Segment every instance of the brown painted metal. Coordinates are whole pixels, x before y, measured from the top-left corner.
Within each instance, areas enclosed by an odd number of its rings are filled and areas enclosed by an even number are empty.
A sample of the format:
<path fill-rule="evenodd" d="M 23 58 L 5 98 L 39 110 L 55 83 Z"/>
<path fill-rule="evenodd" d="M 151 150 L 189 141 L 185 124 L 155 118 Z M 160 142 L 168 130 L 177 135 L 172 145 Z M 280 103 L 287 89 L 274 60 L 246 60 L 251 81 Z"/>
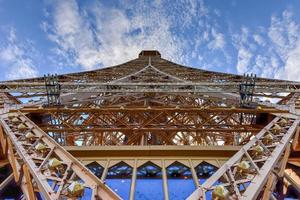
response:
<path fill-rule="evenodd" d="M 22 141 L 17 140 L 20 136 L 7 117 L 7 112 L 17 113 L 18 117 L 29 126 L 38 138 L 51 146 L 51 151 L 55 152 L 63 160 L 69 160 L 66 166 L 73 169 L 85 171 L 80 178 L 84 179 L 90 187 L 96 187 L 93 194 L 104 195 L 103 199 L 119 198 L 113 194 L 81 164 L 71 154 L 86 161 L 97 160 L 106 160 L 103 165 L 104 171 L 101 180 L 105 180 L 108 168 L 120 161 L 127 162 L 134 170 L 146 160 L 152 161 L 158 164 L 164 172 L 164 195 L 168 200 L 168 189 L 165 174 L 166 167 L 172 162 L 179 161 L 190 167 L 196 185 L 199 185 L 194 170 L 194 164 L 204 160 L 218 159 L 222 156 L 221 164 L 257 135 L 261 129 L 265 126 L 277 115 L 292 119 L 296 119 L 299 115 L 300 100 L 299 96 L 300 88 L 300 83 L 280 80 L 260 78 L 256 80 L 256 86 L 254 96 L 258 107 L 248 108 L 241 108 L 239 100 L 239 86 L 244 77 L 238 75 L 214 72 L 183 66 L 161 58 L 160 52 L 155 51 L 142 51 L 138 58 L 122 64 L 97 70 L 61 75 L 58 76 L 58 81 L 61 86 L 61 106 L 51 107 L 43 106 L 46 102 L 45 82 L 42 77 L 29 79 L 0 82 L 0 104 L 2 124 L 5 131 L 0 133 L 0 140 L 2 147 L 2 151 L 7 152 L 9 161 L 13 168 L 16 180 L 22 178 L 24 194 L 29 198 L 31 192 L 24 185 L 26 181 L 21 173 L 21 166 L 18 160 L 24 160 L 30 174 L 27 178 L 32 177 L 34 190 L 43 193 L 48 192 L 52 189 L 47 186 L 40 168 L 34 171 L 36 163 L 27 160 L 26 149 Z M 130 195 L 130 199 L 134 199 L 135 178 L 133 175 Z M 299 134 L 297 131 L 293 144 L 293 149 L 297 151 L 299 145 L 297 138 Z M 21 98 L 32 100 L 27 103 L 21 103 Z M 262 100 L 262 98 L 270 99 L 273 103 Z M 56 198 L 60 195 L 54 194 L 49 198 Z M 46 165 L 45 159 L 38 161 Z M 68 183 L 73 180 L 63 179 Z M 298 155 L 293 153 L 296 160 Z M 104 191 L 98 192 L 102 187 Z M 232 176 L 234 172 L 227 175 Z"/>
<path fill-rule="evenodd" d="M 215 175 L 210 178 L 188 198 L 190 200 L 205 199 L 205 193 L 214 189 L 216 181 L 222 181 L 216 185 L 222 185 L 228 187 L 228 189 L 232 198 L 245 199 L 257 199 L 267 181 L 268 177 L 280 159 L 284 150 L 288 148 L 288 150 L 284 157 L 283 166 L 284 169 L 289 153 L 290 145 L 289 143 L 299 124 L 299 119 L 295 120 L 291 119 L 288 120 L 287 124 L 283 125 L 280 131 L 276 133 L 274 129 L 276 125 L 280 127 L 279 123 L 280 117 L 276 117 L 273 121 L 266 126 L 263 130 L 258 133 L 258 135 L 245 145 L 215 173 Z M 242 175 L 239 167 L 241 162 L 247 162 L 250 166 L 245 176 Z M 261 156 L 252 153 L 256 145 L 260 145 L 264 150 Z M 269 133 L 274 139 L 267 143 L 265 140 L 265 139 Z M 283 177 L 283 172 L 282 170 L 278 173 Z"/>
<path fill-rule="evenodd" d="M 31 176 L 29 172 L 28 168 L 26 164 L 23 165 L 23 170 L 26 182 L 27 188 L 29 195 L 29 199 L 31 200 L 35 200 L 36 198 L 35 193 L 33 187 Z"/>
<path fill-rule="evenodd" d="M 40 129 L 24 115 L 20 113 L 16 113 L 15 115 L 19 120 L 19 124 L 23 124 L 28 128 L 25 130 L 18 130 L 17 125 L 11 124 L 5 116 L 1 120 L 1 124 L 9 138 L 8 141 L 8 145 L 11 158 L 11 164 L 12 164 L 16 182 L 19 180 L 19 175 L 17 171 L 16 162 L 20 162 L 15 159 L 13 151 L 13 144 L 22 162 L 26 163 L 26 170 L 29 170 L 39 190 L 46 199 L 58 199 L 67 195 L 63 188 L 69 185 L 73 181 L 79 179 L 83 181 L 86 187 L 90 188 L 93 192 L 94 198 L 111 199 L 119 199 L 119 197 L 111 190 L 106 186 L 89 171 L 77 160 L 61 147 L 50 137 Z M 66 167 L 63 177 L 59 177 L 53 173 L 50 173 L 47 163 L 51 157 L 56 157 L 63 162 Z M 60 188 L 58 191 L 54 191 L 47 181 L 47 180 L 51 180 Z M 33 141 L 27 141 L 25 138 L 25 133 L 31 132 L 34 136 Z M 36 145 L 41 144 L 46 145 L 46 149 L 41 152 L 36 149 Z M 25 174 L 27 185 L 30 178 L 29 174 Z M 29 187 L 29 194 L 30 198 L 33 196 L 30 184 Z M 72 176 L 67 178 L 67 175 L 72 171 Z"/>

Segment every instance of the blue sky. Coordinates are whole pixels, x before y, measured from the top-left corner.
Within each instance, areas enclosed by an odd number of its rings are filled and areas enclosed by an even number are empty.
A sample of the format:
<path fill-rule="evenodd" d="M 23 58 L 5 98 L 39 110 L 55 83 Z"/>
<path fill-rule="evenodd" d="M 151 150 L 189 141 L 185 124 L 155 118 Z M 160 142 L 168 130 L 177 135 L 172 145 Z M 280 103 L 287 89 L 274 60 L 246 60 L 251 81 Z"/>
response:
<path fill-rule="evenodd" d="M 160 51 L 164 58 L 186 65 L 209 70 L 241 74 L 246 73 L 254 73 L 264 77 L 294 80 L 300 80 L 300 0 L 182 0 L 114 1 L 86 1 L 66 0 L 60 1 L 40 0 L 0 0 L 0 71 L 0 80 L 16 79 L 37 76 L 42 76 L 47 73 L 64 73 L 95 69 L 121 63 L 137 57 L 138 53 L 143 49 L 156 49 Z"/>

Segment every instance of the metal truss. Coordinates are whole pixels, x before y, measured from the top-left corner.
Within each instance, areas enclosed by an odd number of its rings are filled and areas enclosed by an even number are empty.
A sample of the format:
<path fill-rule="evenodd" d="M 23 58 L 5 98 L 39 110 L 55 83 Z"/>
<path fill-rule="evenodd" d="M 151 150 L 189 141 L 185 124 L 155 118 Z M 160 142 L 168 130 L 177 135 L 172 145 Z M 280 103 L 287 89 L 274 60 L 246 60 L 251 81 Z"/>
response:
<path fill-rule="evenodd" d="M 181 157 L 174 157 L 170 158 L 162 156 L 153 157 L 141 156 L 134 159 L 131 157 L 111 157 L 107 158 L 98 156 L 97 159 L 91 160 L 87 157 L 86 159 L 82 158 L 83 162 L 87 167 L 90 165 L 94 164 L 99 167 L 103 168 L 103 173 L 101 174 L 101 178 L 104 182 L 107 178 L 109 169 L 117 165 L 122 163 L 127 165 L 132 169 L 132 173 L 129 178 L 131 179 L 130 196 L 130 200 L 135 199 L 135 192 L 137 180 L 137 172 L 139 168 L 148 163 L 154 164 L 159 167 L 162 173 L 162 179 L 163 185 L 162 183 L 163 189 L 164 199 L 170 199 L 169 194 L 168 182 L 167 173 L 168 167 L 174 164 L 179 164 L 185 167 L 190 171 L 191 171 L 191 175 L 190 179 L 192 179 L 195 186 L 199 187 L 199 178 L 196 173 L 195 168 L 200 165 L 206 163 L 217 168 L 225 162 L 226 157 L 220 158 L 199 157 L 195 157 L 192 159 L 185 159 Z"/>
<path fill-rule="evenodd" d="M 24 115 L 21 113 L 14 113 L 12 114 L 2 116 L 1 121 L 1 125 L 7 137 L 1 134 L 1 143 L 3 148 L 8 147 L 10 162 L 12 165 L 16 182 L 22 179 L 20 174 L 24 173 L 24 177 L 26 181 L 29 195 L 29 199 L 35 199 L 35 190 L 38 190 L 45 199 L 53 199 L 74 198 L 81 195 L 88 188 L 92 190 L 91 199 L 120 199 L 119 197 L 94 175 L 88 170 L 77 160 L 73 157 L 50 137 L 45 133 Z M 80 190 L 74 189 L 78 187 Z"/>
<path fill-rule="evenodd" d="M 157 95 L 122 95 L 102 96 L 83 99 L 70 99 L 64 101 L 65 107 L 52 108 L 28 107 L 21 109 L 22 112 L 29 113 L 33 116 L 42 114 L 47 116 L 45 120 L 36 122 L 38 126 L 51 135 L 55 134 L 55 138 L 61 145 L 74 145 L 78 144 L 85 145 L 152 145 L 156 144 L 173 145 L 237 145 L 246 143 L 252 135 L 257 133 L 263 126 L 259 125 L 256 121 L 260 113 L 285 113 L 289 111 L 270 108 L 247 109 L 236 107 L 240 104 L 231 100 L 226 101 L 215 97 L 191 95 Z M 255 127 L 252 126 L 253 122 L 257 124 Z"/>
<path fill-rule="evenodd" d="M 243 83 L 241 84 L 240 85 L 240 93 L 241 99 L 240 101 L 241 107 L 246 107 L 250 108 L 253 107 L 252 103 L 253 99 L 253 95 L 255 91 L 254 92 L 255 87 L 255 83 L 256 75 L 250 74 L 252 75 L 244 75 L 244 79 L 245 79 Z"/>
<path fill-rule="evenodd" d="M 46 77 L 46 75 L 44 76 L 45 80 L 45 84 L 47 96 L 48 105 L 56 106 L 60 105 L 60 87 L 61 87 L 58 82 L 57 74 L 53 75 L 48 74 Z"/>
<path fill-rule="evenodd" d="M 231 93 L 239 93 L 239 83 L 210 83 L 208 82 L 200 83 L 139 83 L 141 84 L 135 83 L 74 83 L 66 82 L 68 83 L 61 83 L 61 93 L 89 93 L 93 92 L 100 93 L 104 92 L 115 93 L 125 92 L 128 93 L 179 93 L 177 92 L 186 93 L 222 93 L 226 92 Z M 44 84 L 38 83 L 35 84 L 30 82 L 16 83 L 5 82 L 0 84 L 2 86 L 6 89 L 0 89 L 0 92 L 18 93 L 19 92 L 36 93 L 40 93 L 44 94 L 45 88 Z M 261 83 L 256 83 L 256 92 L 271 92 L 275 93 L 282 92 L 300 92 L 299 83 L 287 83 L 289 82 L 272 84 L 267 82 Z M 275 87 L 270 88 L 271 84 Z"/>
<path fill-rule="evenodd" d="M 188 198 L 189 200 L 198 199 L 206 199 L 208 195 L 212 195 L 215 198 L 223 198 L 252 199 L 257 199 L 261 193 L 268 179 L 269 175 L 272 175 L 274 168 L 280 168 L 278 162 L 292 138 L 299 123 L 299 119 L 296 120 L 277 117 L 270 123 L 245 145 L 230 159 L 210 178 Z"/>
<path fill-rule="evenodd" d="M 243 79 L 243 76 L 221 73 L 213 72 L 187 67 L 168 61 L 157 56 L 140 56 L 139 58 L 117 66 L 92 71 L 62 75 L 58 76 L 58 81 L 61 86 L 61 93 L 85 93 L 89 92 L 98 93 L 106 92 L 115 93 L 166 93 L 200 93 L 222 93 L 231 92 L 238 93 L 240 84 Z M 0 82 L 0 92 L 22 92 L 34 94 L 37 93 L 45 93 L 46 90 L 43 78 L 30 79 L 15 81 Z M 300 83 L 296 82 L 257 78 L 255 91 L 258 92 L 274 93 L 279 92 L 299 92 Z"/>
<path fill-rule="evenodd" d="M 13 169 L 13 174 L 0 184 L 0 188 L 4 188 L 12 178 L 22 189 L 25 199 L 43 198 L 48 199 L 75 199 L 91 192 L 89 199 L 121 199 L 104 182 L 109 169 L 122 161 L 132 168 L 130 200 L 134 199 L 134 191 L 138 168 L 148 161 L 158 166 L 162 171 L 164 198 L 169 199 L 166 168 L 175 162 L 181 164 L 190 169 L 196 186 L 200 186 L 195 170 L 196 165 L 204 161 L 214 160 L 215 166 L 222 167 L 189 197 L 189 199 L 204 199 L 209 195 L 216 195 L 220 199 L 232 198 L 239 199 L 274 198 L 275 184 L 285 177 L 291 182 L 289 175 L 285 174 L 285 167 L 290 155 L 290 142 L 293 138 L 293 151 L 300 149 L 298 141 L 299 131 L 293 136 L 299 121 L 300 98 L 299 100 L 300 83 L 288 81 L 259 78 L 255 78 L 255 86 L 251 88 L 251 99 L 254 106 L 242 107 L 240 103 L 240 86 L 243 82 L 243 76 L 201 70 L 179 65 L 163 59 L 158 51 L 143 51 L 138 58 L 123 64 L 96 70 L 70 74 L 58 75 L 56 81 L 47 86 L 43 77 L 20 80 L 0 82 L 0 118 L 1 124 L 0 135 L 1 149 Z M 97 160 L 104 169 L 103 176 L 97 177 L 83 165 Z M 49 106 L 44 106 L 47 102 L 47 94 L 54 97 Z M 29 101 L 23 104 L 24 98 Z M 225 162 L 232 155 L 231 159 Z"/>
<path fill-rule="evenodd" d="M 210 109 L 192 108 L 152 107 L 140 108 L 134 107 L 132 108 L 88 108 L 66 109 L 43 109 L 42 112 L 50 115 L 52 120 L 54 119 L 58 122 L 57 124 L 45 123 L 37 125 L 48 133 L 60 133 L 61 135 L 57 141 L 65 145 L 75 145 L 76 142 L 80 141 L 85 145 L 125 145 L 142 144 L 146 145 L 165 144 L 173 145 L 184 144 L 191 144 L 198 145 L 203 144 L 218 145 L 218 141 L 226 141 L 222 144 L 233 145 L 248 139 L 255 133 L 259 131 L 259 126 L 255 127 L 250 126 L 255 120 L 255 115 L 247 110 L 241 114 L 240 111 L 220 108 Z M 34 108 L 21 109 L 22 112 L 38 113 L 42 110 Z M 234 137 L 238 132 L 240 135 L 239 140 L 234 142 Z M 148 139 L 152 135 L 151 141 Z"/>

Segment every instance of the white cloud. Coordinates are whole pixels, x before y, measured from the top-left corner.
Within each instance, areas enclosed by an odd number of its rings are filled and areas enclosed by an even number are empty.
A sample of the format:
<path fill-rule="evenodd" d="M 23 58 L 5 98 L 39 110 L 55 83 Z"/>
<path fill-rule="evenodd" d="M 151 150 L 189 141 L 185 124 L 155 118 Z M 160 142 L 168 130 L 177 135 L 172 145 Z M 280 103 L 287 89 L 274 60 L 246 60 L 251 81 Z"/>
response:
<path fill-rule="evenodd" d="M 236 33 L 233 37 L 234 45 L 236 48 L 238 53 L 237 58 L 237 64 L 236 68 L 239 73 L 255 73 L 263 77 L 275 78 L 293 80 L 300 80 L 299 74 L 300 70 L 300 35 L 299 24 L 297 24 L 293 18 L 293 13 L 286 9 L 281 16 L 272 15 L 270 22 L 270 26 L 266 29 L 259 27 L 255 30 L 250 31 L 247 27 L 242 27 L 240 33 Z"/>
<path fill-rule="evenodd" d="M 265 44 L 265 42 L 262 36 L 258 34 L 254 34 L 253 37 L 254 41 L 259 45 L 264 46 Z"/>
<path fill-rule="evenodd" d="M 225 50 L 226 45 L 224 33 L 221 33 L 216 20 L 212 18 L 221 17 L 221 12 L 209 9 L 205 4 L 204 0 L 199 1 L 193 0 L 175 1 L 148 1 L 150 2 L 139 1 L 133 4 L 129 1 L 119 1 L 120 6 L 108 7 L 98 2 L 92 3 L 88 6 L 83 6 L 79 7 L 75 0 L 67 0 L 63 1 L 57 1 L 52 5 L 51 9 L 46 11 L 47 20 L 41 24 L 41 28 L 46 32 L 50 40 L 57 44 L 57 49 L 53 51 L 59 53 L 59 58 L 63 57 L 67 61 L 69 65 L 78 65 L 85 69 L 92 69 L 121 63 L 136 57 L 141 50 L 146 49 L 158 49 L 163 55 L 163 57 L 176 62 L 185 63 L 187 59 L 190 59 L 190 55 L 199 62 L 200 67 L 207 64 L 214 65 L 208 55 L 217 50 L 225 55 L 223 57 L 229 58 Z M 197 60 L 199 53 L 204 56 L 206 60 Z M 189 35 L 189 31 L 195 31 L 195 38 Z"/>
<path fill-rule="evenodd" d="M 63 56 L 67 59 L 71 58 L 74 63 L 82 66 L 86 69 L 90 69 L 94 67 L 94 65 L 98 64 L 97 59 L 97 50 L 92 31 L 90 28 L 89 24 L 84 21 L 84 16 L 79 13 L 79 9 L 77 3 L 72 0 L 67 0 L 65 1 L 58 1 L 55 5 L 54 12 L 52 16 L 53 23 L 51 25 L 44 22 L 42 22 L 44 31 L 49 31 L 48 34 L 49 39 L 53 41 L 59 45 L 55 52 L 59 53 L 59 55 Z"/>
<path fill-rule="evenodd" d="M 207 16 L 209 12 L 208 8 L 205 6 L 204 0 L 200 0 L 200 15 L 203 16 Z"/>
<path fill-rule="evenodd" d="M 238 54 L 237 69 L 238 73 L 241 74 L 247 73 L 249 70 L 249 65 L 252 57 L 253 57 L 252 53 L 245 48 L 246 47 L 242 47 L 238 50 Z"/>
<path fill-rule="evenodd" d="M 280 17 L 273 15 L 271 18 L 271 24 L 268 31 L 268 35 L 274 46 L 276 50 L 281 57 L 282 59 L 286 59 L 287 53 L 296 46 L 295 45 L 295 44 L 299 37 L 299 26 L 293 19 L 293 14 L 290 10 L 285 10 L 282 14 L 282 16 Z"/>
<path fill-rule="evenodd" d="M 30 44 L 26 44 L 18 42 L 17 39 L 14 29 L 11 29 L 9 33 L 7 45 L 0 49 L 0 60 L 8 66 L 10 66 L 6 69 L 6 73 L 5 75 L 7 79 L 17 79 L 35 77 L 39 74 L 36 68 L 33 63 L 33 61 L 28 54 L 31 48 Z"/>
<path fill-rule="evenodd" d="M 288 52 L 287 57 L 284 68 L 284 71 L 278 76 L 289 80 L 291 80 L 300 81 L 300 40 L 299 38 L 297 44 L 295 48 Z"/>
<path fill-rule="evenodd" d="M 99 52 L 100 60 L 106 65 L 120 63 L 120 60 L 126 60 L 137 56 L 138 52 L 144 49 L 156 49 L 162 52 L 166 58 L 179 61 L 183 52 L 182 42 L 171 32 L 171 22 L 166 18 L 162 17 L 163 14 L 159 12 L 149 12 L 151 11 L 144 12 L 142 5 L 132 8 L 133 13 L 130 19 L 129 19 L 124 12 L 118 9 L 107 9 L 100 4 L 94 8 L 94 13 L 96 21 L 96 28 L 97 26 L 96 36 L 101 45 Z"/>
<path fill-rule="evenodd" d="M 26 61 L 22 63 L 18 63 L 18 66 L 13 66 L 11 70 L 8 72 L 7 77 L 9 79 L 17 79 L 32 78 L 37 76 L 38 74 L 38 73 L 35 68 L 34 68 L 26 63 Z"/>
<path fill-rule="evenodd" d="M 270 62 L 271 66 L 275 69 L 273 74 L 275 78 L 285 79 L 292 80 L 300 80 L 299 74 L 300 70 L 299 68 L 300 64 L 300 58 L 299 60 L 300 50 L 300 31 L 299 26 L 293 18 L 293 13 L 289 10 L 285 10 L 280 17 L 273 15 L 271 18 L 271 24 L 268 30 L 268 35 L 271 41 L 269 51 L 273 52 L 273 54 L 270 58 Z M 280 68 L 280 62 L 282 66 Z"/>
<path fill-rule="evenodd" d="M 242 28 L 241 26 L 241 33 L 239 33 L 233 34 L 233 38 L 232 36 L 234 46 L 237 48 L 237 62 L 236 69 L 239 74 L 241 74 L 248 73 L 251 69 L 250 67 L 251 61 L 254 55 L 251 49 L 253 49 L 253 46 L 249 46 L 249 41 L 248 43 L 249 37 L 249 32 L 248 28 L 243 26 Z"/>
<path fill-rule="evenodd" d="M 215 50 L 218 49 L 223 49 L 225 45 L 226 41 L 225 43 L 224 35 L 222 33 L 218 33 L 213 27 L 212 32 L 213 41 L 212 39 L 208 45 L 208 48 L 211 49 Z"/>
<path fill-rule="evenodd" d="M 99 3 L 94 4 L 92 8 L 79 9 L 75 0 L 68 0 L 64 1 L 57 1 L 54 8 L 54 12 L 52 16 L 53 23 L 42 26 L 47 28 L 46 30 L 50 39 L 55 42 L 58 46 L 60 54 L 72 59 L 74 64 L 82 66 L 85 69 L 92 69 L 102 65 L 107 66 L 122 63 L 137 56 L 140 51 L 144 49 L 157 49 L 164 52 L 164 56 L 172 60 L 180 60 L 182 52 L 182 43 L 171 31 L 171 24 L 167 17 L 162 17 L 160 13 L 152 12 L 149 10 L 145 12 L 141 5 L 130 8 L 132 13 L 130 17 L 126 15 L 125 11 L 115 8 L 108 8 Z M 155 2 L 153 6 L 160 6 L 160 2 Z M 84 16 L 87 12 L 90 18 L 88 19 Z"/>

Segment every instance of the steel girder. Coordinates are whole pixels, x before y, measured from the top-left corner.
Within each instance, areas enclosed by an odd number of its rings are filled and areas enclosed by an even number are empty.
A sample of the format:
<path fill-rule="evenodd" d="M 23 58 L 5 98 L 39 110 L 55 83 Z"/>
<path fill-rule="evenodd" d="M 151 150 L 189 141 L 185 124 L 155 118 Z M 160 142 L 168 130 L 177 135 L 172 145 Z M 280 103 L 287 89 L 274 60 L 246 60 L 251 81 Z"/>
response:
<path fill-rule="evenodd" d="M 45 116 L 49 115 L 56 123 L 52 123 L 48 120 L 37 124 L 45 131 L 51 133 L 60 133 L 62 144 L 69 145 L 75 145 L 76 141 L 83 140 L 83 145 L 103 145 L 107 144 L 116 145 L 126 145 L 139 144 L 143 143 L 143 137 L 147 137 L 151 134 L 159 139 L 159 143 L 154 141 L 148 144 L 192 144 L 196 145 L 205 144 L 212 144 L 217 145 L 218 140 L 226 141 L 224 144 L 230 145 L 238 144 L 251 136 L 260 130 L 260 124 L 253 128 L 252 124 L 256 118 L 255 112 L 249 113 L 246 109 L 244 114 L 240 110 L 221 108 L 212 109 L 200 108 L 184 108 L 150 107 L 143 108 L 131 107 L 125 108 L 85 108 L 69 109 L 65 108 L 59 109 L 22 109 L 22 111 L 33 113 L 41 113 Z M 64 143 L 62 138 L 67 138 L 74 140 L 72 143 Z M 233 140 L 237 133 L 241 134 L 237 142 Z M 257 112 L 266 112 L 263 110 L 257 110 Z"/>
<path fill-rule="evenodd" d="M 121 65 L 93 71 L 62 75 L 58 75 L 58 82 L 62 86 L 61 97 L 62 107 L 50 108 L 40 106 L 46 102 L 42 99 L 23 104 L 11 95 L 21 98 L 45 97 L 45 84 L 42 78 L 2 82 L 0 84 L 0 92 L 4 98 L 0 103 L 4 119 L 2 121 L 5 130 L 0 139 L 3 148 L 8 150 L 9 161 L 15 170 L 14 177 L 20 179 L 25 196 L 33 198 L 34 190 L 38 188 L 40 192 L 50 191 L 51 197 L 56 198 L 60 195 L 68 195 L 64 187 L 70 184 L 70 180 L 82 180 L 87 187 L 99 186 L 100 194 L 94 187 L 94 193 L 118 198 L 78 162 L 75 158 L 70 155 L 41 129 L 48 130 L 49 134 L 59 142 L 71 145 L 79 141 L 86 145 L 121 145 L 128 144 L 149 145 L 156 144 L 160 140 L 165 141 L 161 144 L 192 145 L 197 144 L 216 145 L 218 140 L 227 144 L 244 144 L 254 137 L 255 142 L 260 141 L 260 136 L 265 129 L 256 135 L 262 124 L 257 126 L 253 121 L 259 114 L 271 113 L 286 117 L 290 123 L 298 121 L 290 118 L 297 117 L 300 100 L 298 99 L 299 83 L 286 81 L 257 78 L 254 96 L 261 98 L 278 99 L 275 103 L 263 102 L 259 99 L 254 100 L 260 104 L 256 109 L 246 110 L 238 107 L 239 103 L 238 87 L 243 80 L 242 76 L 205 71 L 182 66 L 163 59 L 158 56 L 141 56 L 137 59 L 133 60 Z M 76 175 L 68 177 L 68 181 L 62 182 L 64 178 L 58 177 L 54 178 L 53 185 L 58 187 L 60 191 L 53 191 L 48 182 L 43 179 L 49 171 L 42 166 L 47 164 L 44 158 L 37 160 L 35 155 L 42 153 L 33 147 L 35 142 L 41 142 L 46 146 L 45 157 L 53 155 L 63 163 L 64 169 L 71 168 Z M 281 140 L 275 149 L 266 145 L 262 148 L 268 149 L 272 154 L 257 162 L 271 163 L 271 167 L 261 168 L 268 172 L 274 167 L 274 162 L 284 167 L 284 160 L 290 155 L 286 143 L 292 136 L 287 126 L 285 132 L 276 136 L 276 141 Z M 17 114 L 17 119 L 31 129 L 21 132 L 12 123 L 12 119 L 7 120 L 7 112 L 12 110 Z M 257 188 L 252 190 L 256 195 L 266 182 L 265 178 L 255 186 L 251 181 L 247 188 Z M 32 144 L 28 146 L 28 140 L 23 138 L 29 131 L 34 135 Z M 277 182 L 273 174 L 266 184 L 270 191 L 274 188 L 270 182 Z M 33 119 L 41 118 L 42 122 L 38 120 L 34 123 L 22 113 L 26 113 Z M 285 159 L 281 159 L 281 152 L 285 149 Z M 250 156 L 250 160 L 252 168 L 256 164 Z M 164 190 L 167 191 L 167 186 L 164 181 Z M 164 171 L 166 162 L 162 161 Z M 255 180 L 261 176 L 253 175 Z M 271 124 L 277 123 L 277 117 Z M 160 134 L 160 139 L 153 137 Z M 234 191 L 238 196 L 237 186 Z M 164 198 L 169 199 L 166 192 Z M 80 169 L 85 172 L 82 176 Z M 244 140 L 239 136 L 244 135 Z M 162 151 L 165 145 L 161 145 Z M 291 93 L 284 95 L 280 93 Z"/>
<path fill-rule="evenodd" d="M 289 144 L 299 124 L 299 119 L 294 120 L 289 118 L 285 123 L 281 123 L 282 118 L 277 117 L 263 129 L 251 140 L 245 145 L 231 158 L 211 177 L 187 199 L 190 200 L 203 199 L 205 200 L 207 193 L 212 193 L 213 196 L 219 186 L 226 188 L 225 189 L 227 198 L 231 197 L 239 199 L 257 199 L 264 187 L 269 177 L 276 168 L 285 167 L 280 166 L 278 162 L 285 150 L 291 146 Z M 258 153 L 255 151 L 258 146 L 262 148 L 262 152 Z M 290 153 L 287 153 L 286 160 L 287 162 L 287 157 Z"/>
<path fill-rule="evenodd" d="M 30 120 L 26 116 L 21 113 L 15 113 L 12 115 L 3 115 L 0 120 L 3 130 L 7 136 L 2 135 L 5 139 L 2 143 L 3 149 L 7 144 L 9 150 L 10 158 L 13 168 L 16 181 L 17 183 L 20 178 L 20 167 L 22 167 L 27 185 L 30 183 L 28 191 L 30 199 L 35 199 L 34 190 L 35 186 L 45 199 L 51 199 L 72 198 L 69 189 L 72 183 L 76 181 L 80 182 L 84 188 L 89 188 L 92 192 L 91 199 L 121 199 L 119 197 L 93 174 L 88 170 L 76 159 L 72 156 L 49 136 L 45 133 Z M 60 164 L 57 168 L 51 168 L 50 163 L 50 159 L 57 159 Z M 11 119 L 15 119 L 13 123 Z M 18 155 L 18 159 L 14 157 Z"/>

